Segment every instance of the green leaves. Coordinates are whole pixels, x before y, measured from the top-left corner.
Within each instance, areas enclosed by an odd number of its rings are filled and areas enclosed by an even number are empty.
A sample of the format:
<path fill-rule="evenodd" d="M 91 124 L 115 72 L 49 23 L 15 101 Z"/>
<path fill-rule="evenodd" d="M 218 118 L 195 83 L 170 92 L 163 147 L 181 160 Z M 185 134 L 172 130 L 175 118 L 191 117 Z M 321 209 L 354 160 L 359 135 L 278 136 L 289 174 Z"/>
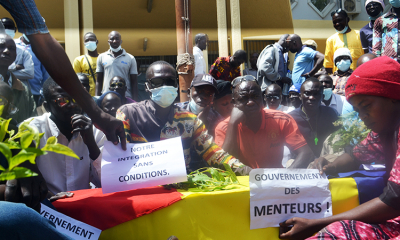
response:
<path fill-rule="evenodd" d="M 2 172 L 0 175 L 0 181 L 3 181 L 15 179 L 29 177 L 38 176 L 38 174 L 34 172 L 29 169 L 22 167 L 15 167 L 12 171 Z"/>
<path fill-rule="evenodd" d="M 341 128 L 329 136 L 328 141 L 329 145 L 331 145 L 335 153 L 342 151 L 345 147 L 350 146 L 354 146 L 358 143 L 365 139 L 370 131 L 365 125 L 357 116 L 356 112 L 351 112 L 338 118 L 340 119 L 333 124 L 340 127 Z"/>
<path fill-rule="evenodd" d="M 53 135 L 52 137 L 48 138 L 46 145 L 40 150 L 44 151 L 48 151 L 57 153 L 72 157 L 80 160 L 80 159 L 71 149 L 66 146 L 57 143 L 57 137 L 56 139 Z"/>
<path fill-rule="evenodd" d="M 44 135 L 44 133 L 39 133 L 39 130 L 34 126 L 28 125 L 32 121 L 23 122 L 18 129 L 18 133 L 14 135 L 14 130 L 8 131 L 9 124 L 11 119 L 5 120 L 0 117 L 0 153 L 4 155 L 8 162 L 8 169 L 4 166 L 0 166 L 0 181 L 2 181 L 28 177 L 37 176 L 38 174 L 27 168 L 18 166 L 28 160 L 31 164 L 35 164 L 36 157 L 52 152 L 69 156 L 78 159 L 80 158 L 69 148 L 61 144 L 57 143 L 57 138 L 53 136 L 48 139 L 45 146 L 41 149 L 38 148 L 40 144 L 40 140 Z M 6 136 L 8 132 L 9 138 L 4 140 Z M 3 107 L 0 104 L 0 113 Z"/>
<path fill-rule="evenodd" d="M 223 171 L 223 170 L 215 168 L 204 168 L 197 170 L 193 172 L 188 175 L 188 182 L 183 182 L 178 184 L 178 187 L 186 189 L 191 192 L 206 192 L 226 190 L 232 189 L 236 188 L 235 184 L 240 184 L 231 168 L 226 164 L 225 169 L 226 167 L 227 171 Z"/>

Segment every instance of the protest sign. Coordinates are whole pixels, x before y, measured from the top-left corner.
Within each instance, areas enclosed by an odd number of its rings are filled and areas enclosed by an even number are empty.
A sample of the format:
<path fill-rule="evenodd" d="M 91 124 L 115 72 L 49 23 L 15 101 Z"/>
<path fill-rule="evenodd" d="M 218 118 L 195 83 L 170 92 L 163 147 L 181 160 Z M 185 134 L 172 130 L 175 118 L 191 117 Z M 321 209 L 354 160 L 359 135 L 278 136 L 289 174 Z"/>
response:
<path fill-rule="evenodd" d="M 318 169 L 280 169 L 274 168 L 272 169 L 253 169 L 250 173 L 249 179 L 250 191 L 250 216 L 251 218 L 250 229 L 264 228 L 269 227 L 278 227 L 279 223 L 293 217 L 299 217 L 313 219 L 327 217 L 332 215 L 332 207 L 331 194 L 329 188 L 329 182 L 325 174 L 320 176 Z"/>
<path fill-rule="evenodd" d="M 127 151 L 122 150 L 121 147 L 110 142 L 105 142 L 103 151 L 101 167 L 101 175 L 102 189 L 103 193 L 108 193 L 128 190 L 187 181 L 187 175 L 181 139 L 182 138 L 178 137 L 161 141 L 148 143 L 132 144 L 127 143 Z"/>
<path fill-rule="evenodd" d="M 55 224 L 57 230 L 62 233 L 69 236 L 74 239 L 79 240 L 97 240 L 102 232 L 101 230 L 89 225 L 74 219 L 56 211 L 50 208 L 43 204 L 41 204 L 41 210 L 40 214 L 51 221 Z"/>

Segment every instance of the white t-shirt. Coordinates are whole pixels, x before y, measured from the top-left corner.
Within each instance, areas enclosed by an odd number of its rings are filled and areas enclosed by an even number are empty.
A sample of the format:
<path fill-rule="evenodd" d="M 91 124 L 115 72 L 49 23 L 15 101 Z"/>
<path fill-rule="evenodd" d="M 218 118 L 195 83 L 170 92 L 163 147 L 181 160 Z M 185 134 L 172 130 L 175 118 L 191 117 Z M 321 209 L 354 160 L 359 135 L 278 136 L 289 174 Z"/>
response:
<path fill-rule="evenodd" d="M 195 61 L 195 65 L 194 76 L 198 75 L 199 74 L 205 74 L 206 72 L 206 64 L 204 59 L 202 50 L 196 46 L 194 46 L 193 49 L 193 53 Z"/>

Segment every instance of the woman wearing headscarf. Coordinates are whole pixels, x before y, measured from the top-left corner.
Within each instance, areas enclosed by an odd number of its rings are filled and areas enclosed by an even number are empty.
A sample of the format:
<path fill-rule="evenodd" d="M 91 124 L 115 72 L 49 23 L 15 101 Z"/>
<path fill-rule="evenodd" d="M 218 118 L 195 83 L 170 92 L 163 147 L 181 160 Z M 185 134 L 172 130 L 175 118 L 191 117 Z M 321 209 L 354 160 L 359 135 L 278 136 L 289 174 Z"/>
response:
<path fill-rule="evenodd" d="M 390 175 L 385 188 L 380 196 L 365 203 L 349 211 L 326 218 L 316 219 L 292 218 L 280 224 L 282 233 L 279 238 L 304 239 L 323 228 L 318 234 L 310 239 L 388 239 L 400 236 L 400 137 L 399 133 L 400 121 L 400 64 L 388 57 L 380 57 L 367 62 L 356 69 L 347 81 L 346 90 L 346 98 L 351 103 L 361 119 L 371 131 L 367 138 L 354 148 L 351 154 L 346 153 L 339 157 L 332 163 L 328 163 L 322 159 L 316 164 L 320 171 L 329 174 L 351 171 L 357 169 L 360 164 L 376 162 L 386 163 L 386 168 Z M 293 226 L 290 231 L 286 231 L 288 226 Z"/>

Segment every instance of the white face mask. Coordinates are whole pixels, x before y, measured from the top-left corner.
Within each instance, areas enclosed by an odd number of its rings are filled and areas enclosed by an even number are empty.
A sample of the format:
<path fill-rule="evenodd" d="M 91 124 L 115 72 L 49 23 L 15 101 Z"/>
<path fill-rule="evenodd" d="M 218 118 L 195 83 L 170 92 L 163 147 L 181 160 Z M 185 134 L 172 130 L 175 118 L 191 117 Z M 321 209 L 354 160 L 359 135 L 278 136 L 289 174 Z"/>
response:
<path fill-rule="evenodd" d="M 117 52 L 121 50 L 121 45 L 117 48 L 112 48 L 110 44 L 110 48 L 113 52 Z"/>
<path fill-rule="evenodd" d="M 14 38 L 15 34 L 15 30 L 5 29 L 5 33 L 11 37 L 12 38 Z"/>
<path fill-rule="evenodd" d="M 178 94 L 178 89 L 172 86 L 163 86 L 161 87 L 148 90 L 151 92 L 151 98 L 155 103 L 164 108 L 168 107 L 169 106 L 173 103 L 176 98 Z"/>
<path fill-rule="evenodd" d="M 199 105 L 191 98 L 189 102 L 189 106 L 192 112 L 197 115 L 204 110 L 204 107 L 202 107 Z"/>
<path fill-rule="evenodd" d="M 96 50 L 97 46 L 97 45 L 95 41 L 89 41 L 85 43 L 84 42 L 85 47 L 90 51 L 92 51 Z"/>

